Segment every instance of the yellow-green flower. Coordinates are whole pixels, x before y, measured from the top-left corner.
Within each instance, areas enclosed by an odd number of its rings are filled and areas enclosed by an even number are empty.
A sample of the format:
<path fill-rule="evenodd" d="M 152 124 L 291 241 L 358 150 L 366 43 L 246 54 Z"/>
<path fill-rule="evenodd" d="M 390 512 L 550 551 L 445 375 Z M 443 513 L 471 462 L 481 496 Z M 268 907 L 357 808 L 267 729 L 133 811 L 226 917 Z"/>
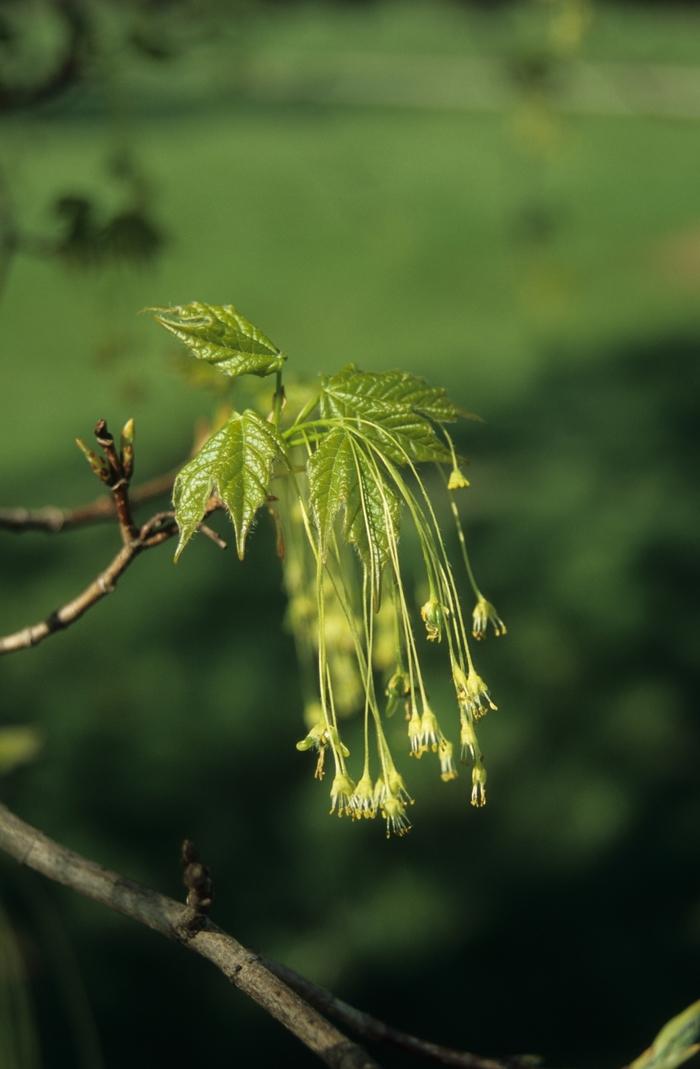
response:
<path fill-rule="evenodd" d="M 431 596 L 429 600 L 424 603 L 420 610 L 422 618 L 425 624 L 427 637 L 429 641 L 441 641 L 442 637 L 442 631 L 445 615 L 449 610 L 442 606 L 436 597 Z"/>
<path fill-rule="evenodd" d="M 426 753 L 426 747 L 423 743 L 422 738 L 422 719 L 415 708 L 408 722 L 408 735 L 411 755 L 419 759 L 425 751 Z"/>
<path fill-rule="evenodd" d="M 472 772 L 472 781 L 471 804 L 476 807 L 483 807 L 486 803 L 486 786 L 487 776 L 486 769 L 480 761 L 474 765 Z"/>
<path fill-rule="evenodd" d="M 455 464 L 449 476 L 447 485 L 449 491 L 454 491 L 458 489 L 467 488 L 470 486 L 470 482 L 464 475 L 458 466 Z"/>
<path fill-rule="evenodd" d="M 494 606 L 480 594 L 472 614 L 472 634 L 475 639 L 482 640 L 486 635 L 489 623 L 493 628 L 494 634 L 498 637 L 507 634 L 506 625 L 499 616 Z"/>
<path fill-rule="evenodd" d="M 375 817 L 376 813 L 376 807 L 373 784 L 368 772 L 365 772 L 357 783 L 350 799 L 350 803 L 353 819 L 371 819 Z"/>
<path fill-rule="evenodd" d="M 306 736 L 296 744 L 296 749 L 303 752 L 314 748 L 318 756 L 314 776 L 319 780 L 323 778 L 326 753 L 329 747 L 336 757 L 336 763 L 349 756 L 350 752 L 341 739 L 336 728 L 323 722 L 317 722 L 311 728 Z"/>
<path fill-rule="evenodd" d="M 386 822 L 386 833 L 388 838 L 393 834 L 400 837 L 406 834 L 411 828 L 411 824 L 407 817 L 405 807 L 401 800 L 393 796 L 389 796 L 384 801 L 382 807 L 382 815 Z"/>
<path fill-rule="evenodd" d="M 436 752 L 442 736 L 436 716 L 428 706 L 425 706 L 420 721 L 420 744 L 423 753 L 429 749 Z"/>
<path fill-rule="evenodd" d="M 386 715 L 391 716 L 395 711 L 397 706 L 402 700 L 406 700 L 410 695 L 411 691 L 410 677 L 403 667 L 397 667 L 387 683 L 385 691 L 387 699 Z"/>
<path fill-rule="evenodd" d="M 355 790 L 355 787 L 350 777 L 345 772 L 338 772 L 335 776 L 331 788 L 331 814 L 336 812 L 339 817 L 345 815 L 352 815 L 353 810 L 351 800 Z"/>
<path fill-rule="evenodd" d="M 300 751 L 306 751 L 313 748 L 317 754 L 317 761 L 314 774 L 315 779 L 323 780 L 324 772 L 325 757 L 329 741 L 328 733 L 325 724 L 319 722 L 313 725 L 305 738 L 296 743 L 296 749 Z"/>
<path fill-rule="evenodd" d="M 438 753 L 440 761 L 441 779 L 446 782 L 457 778 L 457 770 L 453 758 L 453 744 L 446 739 L 442 737 L 438 749 Z"/>
<path fill-rule="evenodd" d="M 461 756 L 462 760 L 466 762 L 469 756 L 473 762 L 478 752 L 478 743 L 472 720 L 465 710 L 460 710 L 460 734 Z"/>
<path fill-rule="evenodd" d="M 405 783 L 402 777 L 395 768 L 391 768 L 387 775 L 387 783 L 386 785 L 388 793 L 397 798 L 405 805 L 413 804 L 413 799 L 406 788 Z"/>
<path fill-rule="evenodd" d="M 453 663 L 453 677 L 459 705 L 464 706 L 468 714 L 476 720 L 484 716 L 489 710 L 496 710 L 497 708 L 490 695 L 486 684 L 471 664 L 466 675 L 459 665 Z"/>

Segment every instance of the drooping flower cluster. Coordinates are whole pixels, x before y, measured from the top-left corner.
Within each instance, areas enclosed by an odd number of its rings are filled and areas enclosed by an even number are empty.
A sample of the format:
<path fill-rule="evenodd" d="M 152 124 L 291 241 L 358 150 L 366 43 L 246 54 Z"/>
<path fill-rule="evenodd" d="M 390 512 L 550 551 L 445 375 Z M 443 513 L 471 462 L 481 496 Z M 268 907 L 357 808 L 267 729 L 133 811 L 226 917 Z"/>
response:
<path fill-rule="evenodd" d="M 419 617 L 429 643 L 444 643 L 457 706 L 460 759 L 471 766 L 471 803 L 478 808 L 486 802 L 486 773 L 475 724 L 496 706 L 473 661 L 456 577 L 428 490 L 407 444 L 371 418 L 335 414 L 314 422 L 313 432 L 301 423 L 291 442 L 299 447 L 298 476 L 290 482 L 285 580 L 289 598 L 288 620 L 306 673 L 308 734 L 296 746 L 317 751 L 316 776 L 322 778 L 327 758 L 332 762 L 330 813 L 356 820 L 383 818 L 388 834 L 403 835 L 409 830 L 408 808 L 414 802 L 392 756 L 385 721 L 400 709 L 405 715 L 407 753 L 414 758 L 435 753 L 442 781 L 458 778 L 455 748 L 428 700 L 416 624 Z M 467 576 L 477 597 L 469 629 L 474 638 L 483 638 L 490 623 L 496 636 L 507 632 L 504 623 L 476 586 L 454 494 L 469 483 L 461 473 L 451 439 L 446 435 L 449 446 L 444 458 L 453 464 L 445 481 Z M 416 614 L 407 593 L 398 543 L 400 511 L 412 522 L 419 544 L 429 596 Z M 355 780 L 341 720 L 360 705 L 364 716 L 363 755 Z M 320 480 L 336 478 L 338 503 L 334 513 L 314 487 Z M 333 452 L 328 445 L 330 433 L 336 436 Z M 344 508 L 344 523 L 336 524 Z"/>

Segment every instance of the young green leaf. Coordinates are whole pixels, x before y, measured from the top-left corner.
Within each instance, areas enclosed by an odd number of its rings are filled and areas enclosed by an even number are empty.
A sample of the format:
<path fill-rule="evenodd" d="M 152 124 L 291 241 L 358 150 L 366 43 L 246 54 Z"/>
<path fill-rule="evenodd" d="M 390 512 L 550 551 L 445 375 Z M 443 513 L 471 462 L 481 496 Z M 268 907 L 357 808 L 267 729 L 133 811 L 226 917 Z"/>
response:
<path fill-rule="evenodd" d="M 390 543 L 398 538 L 399 500 L 383 474 L 380 463 L 372 457 L 355 434 L 339 426 L 325 436 L 307 463 L 310 502 L 319 537 L 321 554 L 325 557 L 336 517 L 344 505 L 345 511 L 344 536 L 347 542 L 354 545 L 365 567 L 374 571 L 377 581 L 390 555 Z"/>
<path fill-rule="evenodd" d="M 180 530 L 180 537 L 175 556 L 176 561 L 202 521 L 211 494 L 216 492 L 229 512 L 234 527 L 239 558 L 243 559 L 247 535 L 256 512 L 266 499 L 274 461 L 284 453 L 284 447 L 274 427 L 251 410 L 235 413 L 221 430 L 210 436 L 195 457 L 182 468 L 175 482 L 173 499 L 176 519 Z"/>
<path fill-rule="evenodd" d="M 384 566 L 390 556 L 390 545 L 398 541 L 399 517 L 399 500 L 377 466 L 358 443 L 353 441 L 351 445 L 355 474 L 350 489 L 346 511 L 345 534 L 347 541 L 354 545 L 365 567 L 374 571 L 378 581 Z"/>
<path fill-rule="evenodd" d="M 431 386 L 425 380 L 409 373 L 395 370 L 381 373 L 361 371 L 350 365 L 325 381 L 324 387 L 328 397 L 337 404 L 352 407 L 360 400 L 366 401 L 373 400 L 409 409 L 418 414 L 440 422 L 451 422 L 457 420 L 462 413 L 449 399 L 444 388 Z"/>
<path fill-rule="evenodd" d="M 667 1023 L 658 1034 L 650 1047 L 631 1064 L 627 1069 L 676 1069 L 700 1051 L 700 1001 L 697 1001 L 680 1014 Z"/>
<path fill-rule="evenodd" d="M 307 472 L 310 502 L 313 516 L 319 535 L 321 555 L 325 558 L 329 539 L 332 533 L 335 518 L 342 505 L 346 505 L 351 486 L 356 483 L 357 479 L 350 434 L 341 428 L 336 428 L 324 436 L 315 452 L 311 454 L 307 463 Z"/>
<path fill-rule="evenodd" d="M 399 464 L 424 461 L 448 462 L 451 456 L 447 446 L 437 437 L 432 421 L 451 420 L 457 418 L 458 410 L 448 401 L 444 389 L 431 387 L 421 379 L 403 372 L 373 373 L 362 372 L 354 368 L 348 368 L 324 381 L 321 403 L 323 416 L 353 420 L 364 436 L 379 445 L 388 458 Z"/>
<path fill-rule="evenodd" d="M 195 357 L 208 363 L 227 376 L 235 377 L 245 373 L 260 376 L 266 376 L 281 369 L 286 358 L 274 343 L 231 305 L 220 306 L 197 302 L 192 302 L 187 305 L 161 309 L 153 309 L 157 321 L 190 348 Z"/>

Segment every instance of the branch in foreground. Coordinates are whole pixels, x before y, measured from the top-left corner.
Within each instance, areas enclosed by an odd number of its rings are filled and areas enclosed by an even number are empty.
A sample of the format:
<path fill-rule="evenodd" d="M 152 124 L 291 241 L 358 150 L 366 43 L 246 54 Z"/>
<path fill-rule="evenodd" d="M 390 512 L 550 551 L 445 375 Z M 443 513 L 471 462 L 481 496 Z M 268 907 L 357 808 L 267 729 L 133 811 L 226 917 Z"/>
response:
<path fill-rule="evenodd" d="M 130 918 L 179 943 L 214 964 L 232 984 L 248 996 L 291 1032 L 311 1051 L 332 1069 L 379 1069 L 378 1064 L 360 1047 L 350 1040 L 269 969 L 260 958 L 209 921 L 197 932 L 190 934 L 187 925 L 189 907 L 133 882 L 65 848 L 20 819 L 4 806 L 0 804 L 0 848 L 21 863 L 51 879 Z"/>
<path fill-rule="evenodd" d="M 32 531 L 40 531 L 46 533 L 57 533 L 78 527 L 100 522 L 113 521 L 117 516 L 114 499 L 111 495 L 101 497 L 90 503 L 71 509 L 65 509 L 49 506 L 33 510 L 21 507 L 11 508 L 0 508 L 0 529 L 21 533 Z M 143 483 L 130 491 L 130 500 L 133 507 L 170 493 L 174 482 L 175 472 L 168 472 Z"/>

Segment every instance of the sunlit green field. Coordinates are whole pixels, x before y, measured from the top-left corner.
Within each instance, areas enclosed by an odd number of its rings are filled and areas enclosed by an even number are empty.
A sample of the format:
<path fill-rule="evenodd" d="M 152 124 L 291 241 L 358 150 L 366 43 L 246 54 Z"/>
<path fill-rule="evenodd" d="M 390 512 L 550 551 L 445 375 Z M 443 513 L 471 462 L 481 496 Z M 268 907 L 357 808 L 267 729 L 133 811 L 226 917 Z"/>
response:
<path fill-rule="evenodd" d="M 40 759 L 3 782 L 3 794 L 28 820 L 130 875 L 177 894 L 179 838 L 188 833 L 200 843 L 218 879 L 217 920 L 251 945 L 282 958 L 366 1007 L 430 1036 L 487 1052 L 540 1050 L 552 1065 L 618 1066 L 632 1058 L 667 1017 L 697 996 L 693 976 L 699 948 L 695 689 L 697 398 L 700 331 L 700 119 L 604 104 L 561 110 L 512 86 L 496 107 L 444 105 L 444 70 L 449 57 L 500 64 L 537 43 L 540 22 L 523 14 L 469 15 L 438 4 L 272 12 L 168 65 L 120 67 L 112 82 L 62 106 L 3 122 L 4 181 L 27 230 L 52 232 L 51 200 L 65 191 L 95 191 L 106 204 L 121 196 L 105 162 L 126 145 L 156 188 L 156 214 L 169 239 L 160 261 L 136 271 L 123 265 L 88 270 L 22 254 L 10 265 L 0 303 L 2 504 L 79 504 L 98 492 L 73 442 L 104 415 L 115 427 L 135 415 L 139 478 L 167 469 L 188 454 L 196 418 L 212 415 L 218 395 L 192 390 L 167 338 L 140 309 L 196 299 L 235 303 L 289 353 L 289 374 L 312 376 L 351 361 L 369 369 L 403 367 L 448 386 L 456 401 L 485 418 L 460 432 L 473 483 L 462 502 L 480 580 L 510 624 L 509 636 L 478 651 L 499 705 L 481 732 L 490 768 L 490 804 L 483 813 L 468 809 L 466 778 L 444 786 L 425 764 L 404 763 L 420 796 L 410 837 L 386 845 L 379 827 L 349 826 L 327 816 L 327 795 L 293 744 L 301 735 L 301 700 L 270 529 L 261 521 L 244 564 L 201 540 L 174 570 L 167 549 L 137 562 L 119 591 L 69 632 L 2 664 L 2 723 L 36 723 L 45 739 Z M 233 1028 L 262 1064 L 310 1062 L 204 970 L 188 969 L 176 951 L 49 887 L 75 948 L 108 1065 L 149 1066 L 196 1048 L 196 1035 L 170 1034 L 170 1004 L 187 1008 L 211 1037 L 210 1065 L 223 1067 Z M 117 534 L 103 527 L 55 537 L 3 534 L 2 627 L 8 631 L 42 616 L 90 580 L 117 547 Z M 700 79 L 698 15 L 628 9 L 601 10 L 577 57 L 587 63 L 639 63 L 682 67 Z M 61 985 L 60 967 L 47 966 L 35 979 L 45 1024 L 44 1066 L 74 1066 L 72 1029 L 49 993 Z M 128 999 L 152 1004 L 152 1035 L 135 1051 L 116 1006 Z M 3 864 L 1 888 L 24 925 L 34 930 L 18 878 Z M 433 699 L 449 704 L 449 685 L 435 660 Z M 377 79 L 375 56 L 399 57 L 388 81 Z M 411 95 L 414 65 L 427 98 Z"/>

